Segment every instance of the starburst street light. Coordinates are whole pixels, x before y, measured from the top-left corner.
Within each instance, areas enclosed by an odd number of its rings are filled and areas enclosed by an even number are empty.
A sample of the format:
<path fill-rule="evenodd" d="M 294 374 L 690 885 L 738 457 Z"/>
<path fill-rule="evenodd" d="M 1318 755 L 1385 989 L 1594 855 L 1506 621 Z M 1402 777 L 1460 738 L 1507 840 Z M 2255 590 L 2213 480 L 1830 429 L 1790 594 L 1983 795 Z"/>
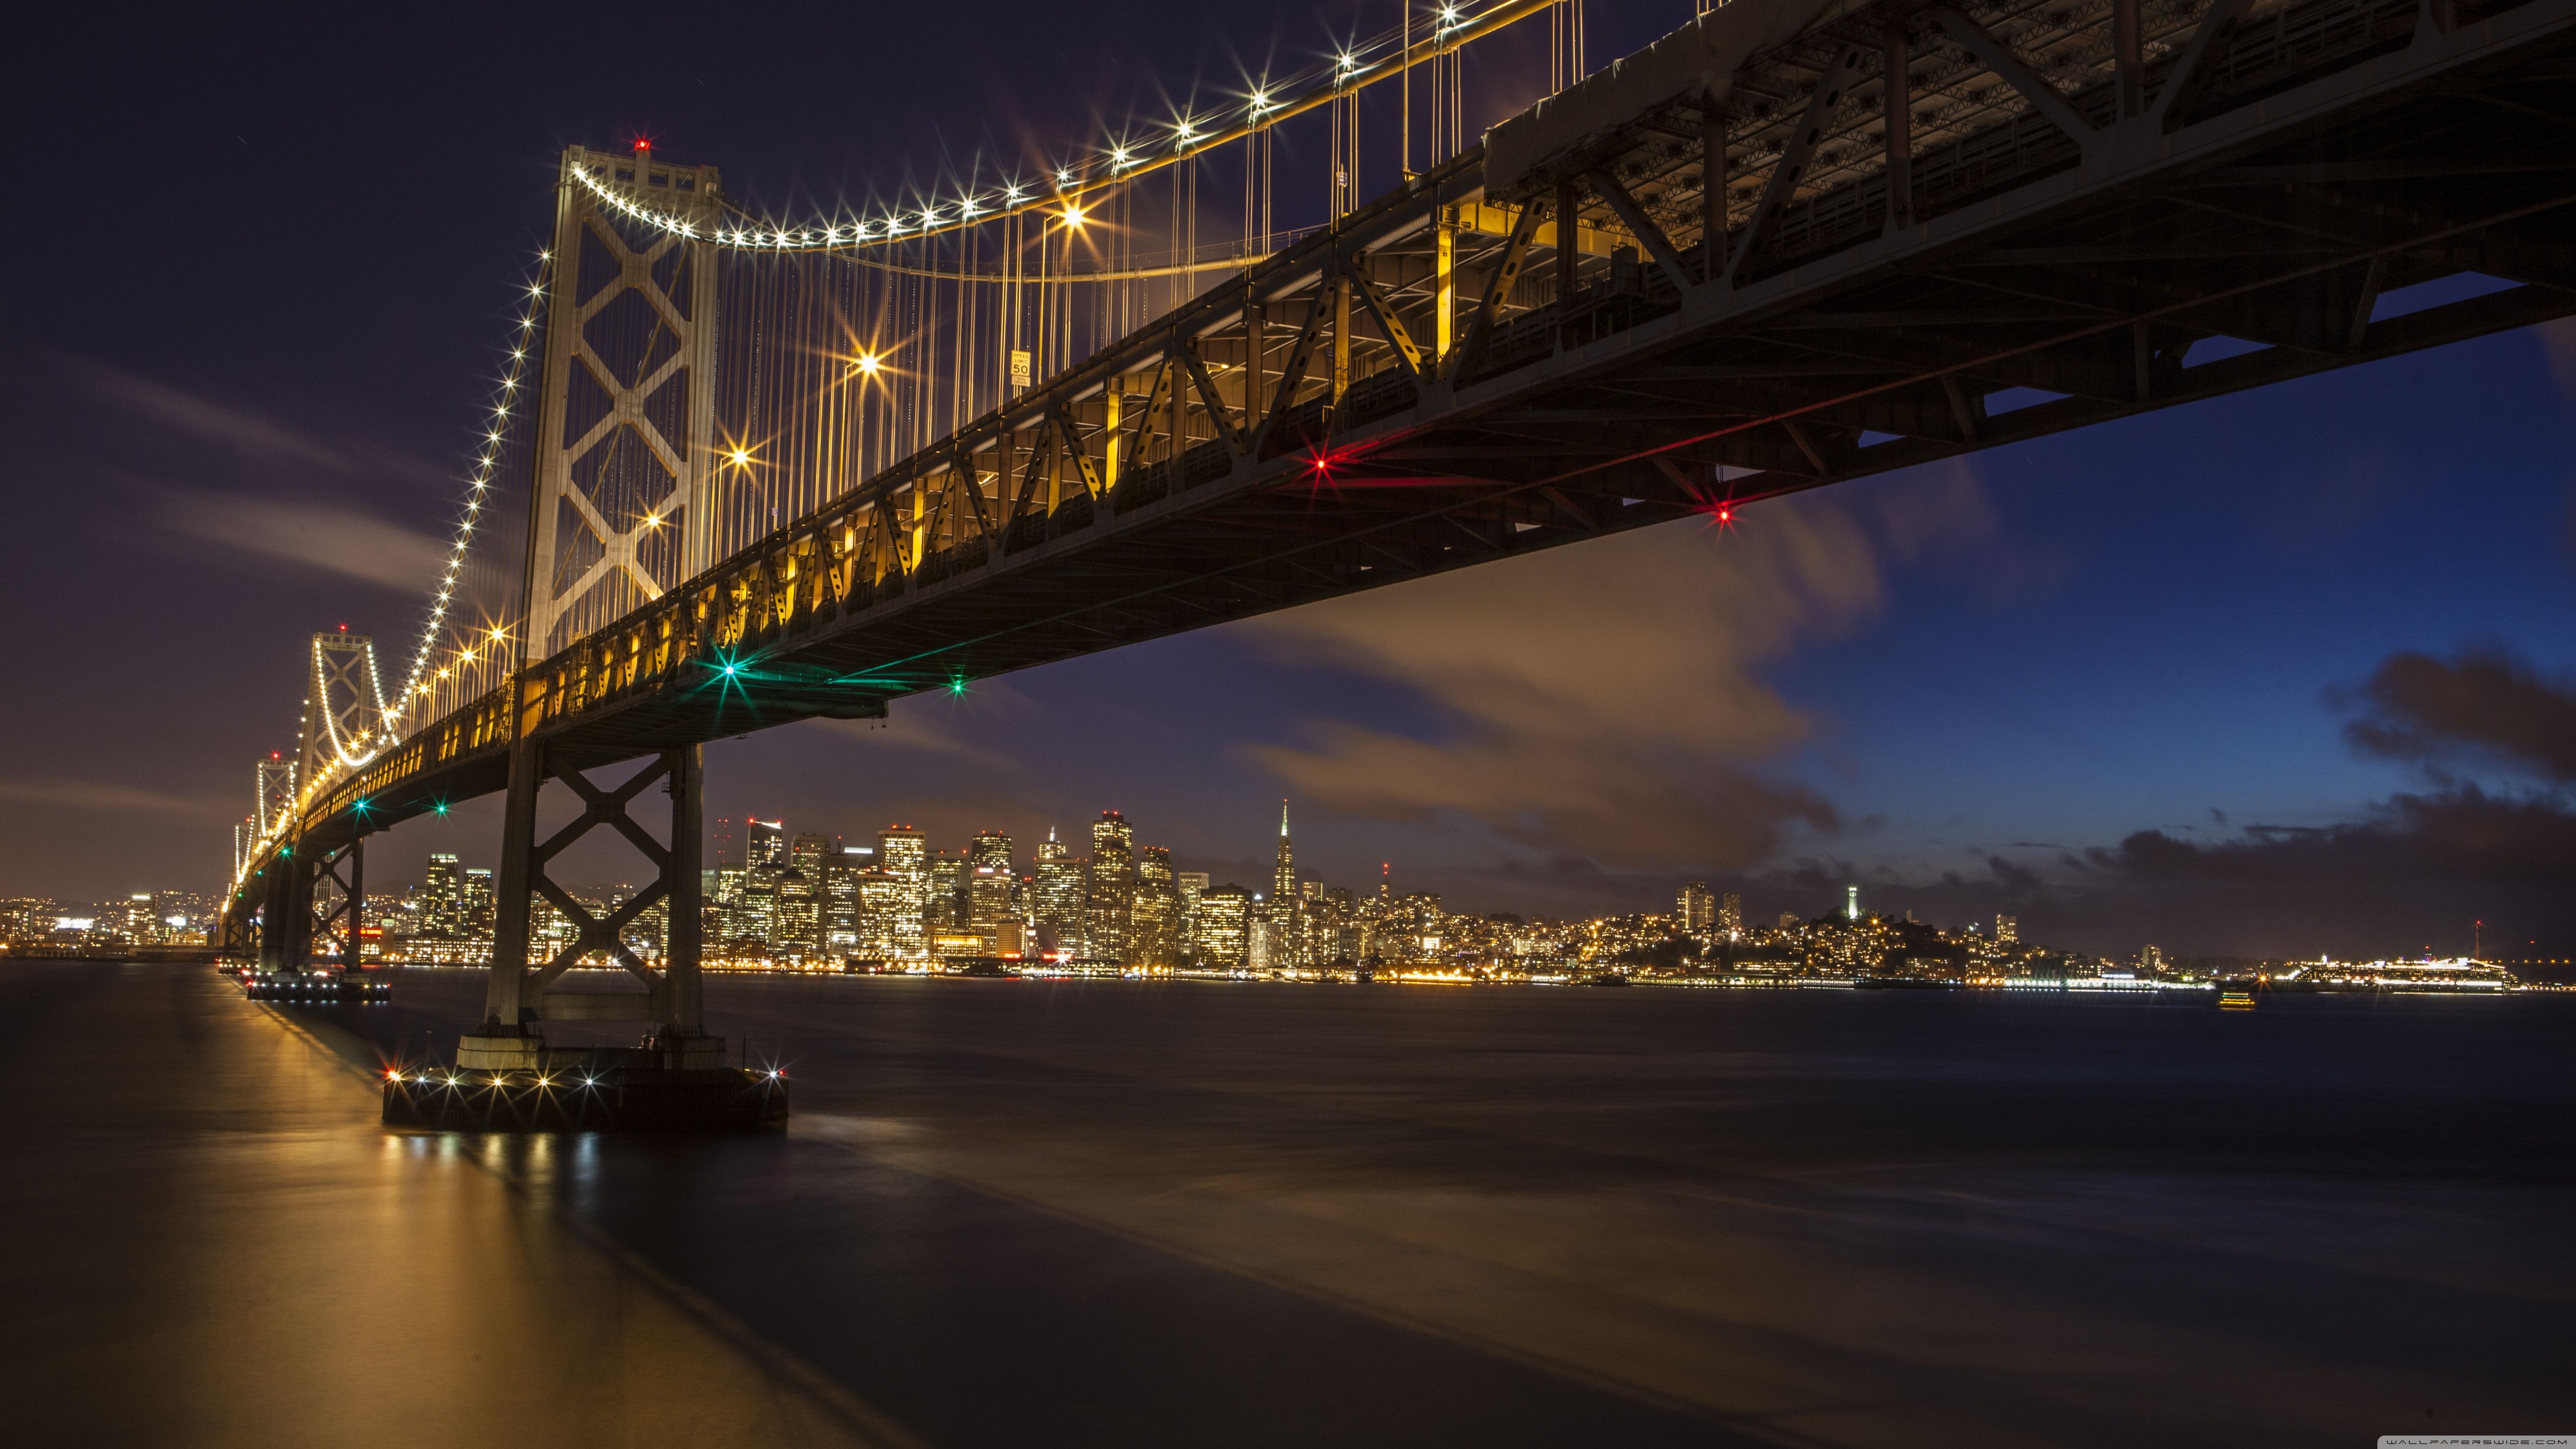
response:
<path fill-rule="evenodd" d="M 1067 202 L 1060 215 L 1063 224 L 1069 228 L 1078 230 L 1085 225 L 1086 214 L 1078 204 Z"/>

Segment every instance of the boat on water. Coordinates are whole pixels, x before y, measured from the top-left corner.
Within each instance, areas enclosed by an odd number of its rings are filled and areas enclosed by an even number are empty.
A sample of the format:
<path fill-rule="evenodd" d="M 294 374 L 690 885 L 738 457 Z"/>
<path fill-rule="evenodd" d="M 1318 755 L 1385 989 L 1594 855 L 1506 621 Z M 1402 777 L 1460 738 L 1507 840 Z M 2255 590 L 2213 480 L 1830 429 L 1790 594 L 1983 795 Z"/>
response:
<path fill-rule="evenodd" d="M 2217 1006 L 2222 1010 L 2254 1010 L 2257 1006 L 2257 1000 L 2251 990 L 2239 988 L 2229 988 L 2222 991 L 2217 1000 Z"/>

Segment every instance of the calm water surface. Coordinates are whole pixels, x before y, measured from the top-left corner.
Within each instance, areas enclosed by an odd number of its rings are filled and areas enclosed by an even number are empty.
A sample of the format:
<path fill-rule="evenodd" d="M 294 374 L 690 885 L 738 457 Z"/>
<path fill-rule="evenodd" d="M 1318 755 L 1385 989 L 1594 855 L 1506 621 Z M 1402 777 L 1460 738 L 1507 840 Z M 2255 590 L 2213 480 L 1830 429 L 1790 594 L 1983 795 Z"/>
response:
<path fill-rule="evenodd" d="M 0 1089 L 10 1152 L 0 1184 L 0 1376 L 19 1443 L 340 1444 L 393 1437 L 576 1444 L 1195 1445 L 2365 1445 L 2382 1432 L 2576 1430 L 2567 1363 L 2575 1291 L 2576 999 L 2288 998 L 2247 1016 L 2170 1003 L 1961 994 L 1314 987 L 881 979 L 716 981 L 710 1025 L 792 1071 L 799 1115 L 783 1137 L 696 1141 L 391 1133 L 376 1125 L 373 1075 L 387 1052 L 446 1051 L 481 999 L 479 975 L 406 972 L 394 1008 L 300 1013 L 249 1002 L 206 968 L 24 962 L 0 967 Z"/>

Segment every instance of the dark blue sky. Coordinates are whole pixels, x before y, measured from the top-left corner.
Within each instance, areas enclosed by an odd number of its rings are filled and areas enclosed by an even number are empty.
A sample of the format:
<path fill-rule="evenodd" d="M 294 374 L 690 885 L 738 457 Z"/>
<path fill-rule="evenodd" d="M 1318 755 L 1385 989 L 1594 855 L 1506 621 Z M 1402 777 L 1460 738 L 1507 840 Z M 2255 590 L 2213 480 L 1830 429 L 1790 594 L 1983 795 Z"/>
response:
<path fill-rule="evenodd" d="M 2468 924 L 2576 951 L 2569 759 L 2551 731 L 2574 719 L 2576 332 L 2499 337 L 1746 510 L 1732 534 L 1669 529 L 986 683 L 967 699 L 900 703 L 888 729 L 813 724 L 711 749 L 712 810 L 857 835 L 905 817 L 952 841 L 987 823 L 1033 836 L 1115 805 L 1190 866 L 1263 879 L 1279 797 L 1296 796 L 1302 856 L 1336 882 L 1439 889 L 1462 908 L 1657 909 L 1692 875 L 1737 883 L 1756 913 L 1824 910 L 1855 879 L 1871 902 L 1951 922 L 2016 909 L 2031 933 L 2101 950 L 2375 951 L 2466 946 Z M 258 752 L 291 742 L 303 635 L 344 619 L 389 641 L 412 633 L 515 279 L 550 224 L 549 175 L 558 147 L 653 134 L 665 156 L 720 163 L 733 193 L 780 206 L 895 191 L 952 159 L 1079 137 L 1159 87 L 1231 86 L 1240 55 L 1301 59 L 1333 31 L 1391 23 L 1391 4 L 1171 21 L 1157 5 L 810 10 L 421 13 L 392 28 L 341 10 L 139 22 L 58 12 L 22 41 L 0 361 L 7 410 L 0 599 L 26 640 L 0 722 L 0 893 L 94 894 L 214 882 Z M 398 832 L 375 871 L 399 880 L 434 846 L 489 859 L 493 824 L 482 810 Z M 1591 57 L 1605 61 L 1687 16 L 1688 3 L 1591 4 Z M 1471 103 L 1507 107 L 1530 54 L 1503 48 L 1471 67 Z"/>

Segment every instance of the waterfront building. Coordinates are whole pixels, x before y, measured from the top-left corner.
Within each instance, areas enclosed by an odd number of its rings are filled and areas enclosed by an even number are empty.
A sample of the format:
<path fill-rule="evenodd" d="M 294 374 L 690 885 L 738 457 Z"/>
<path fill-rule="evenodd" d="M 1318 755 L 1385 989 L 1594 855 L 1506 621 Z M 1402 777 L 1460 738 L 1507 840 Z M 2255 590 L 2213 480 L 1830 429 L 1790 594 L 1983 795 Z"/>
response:
<path fill-rule="evenodd" d="M 494 938 L 496 927 L 496 896 L 491 868 L 468 868 L 463 872 L 460 892 L 464 940 L 489 944 Z"/>
<path fill-rule="evenodd" d="M 1208 873 L 1201 871 L 1176 871 L 1175 884 L 1180 900 L 1180 937 L 1184 954 L 1195 949 L 1197 913 L 1199 902 L 1209 888 L 1210 880 Z"/>
<path fill-rule="evenodd" d="M 858 949 L 860 905 L 857 882 L 860 875 L 873 867 L 873 847 L 842 847 L 827 855 L 823 889 L 822 920 L 823 949 L 827 955 L 845 956 Z"/>
<path fill-rule="evenodd" d="M 775 947 L 780 938 L 778 901 L 781 872 L 757 869 L 749 872 L 746 882 L 738 893 L 730 918 L 729 935 L 735 945 L 749 944 L 765 950 Z"/>
<path fill-rule="evenodd" d="M 1272 888 L 1269 898 L 1271 969 L 1294 969 L 1306 963 L 1301 959 L 1300 898 L 1289 825 L 1289 802 L 1283 798 Z"/>
<path fill-rule="evenodd" d="M 1087 858 L 1074 856 L 1051 827 L 1047 840 L 1038 849 L 1036 871 L 1031 887 L 1031 915 L 1036 926 L 1037 946 L 1041 952 L 1074 958 L 1087 954 L 1086 936 L 1088 919 L 1089 875 Z"/>
<path fill-rule="evenodd" d="M 1085 930 L 1088 957 L 1127 964 L 1134 959 L 1130 940 L 1133 907 L 1137 878 L 1131 828 L 1120 812 L 1107 809 L 1093 825 L 1089 897 Z"/>
<path fill-rule="evenodd" d="M 1138 852 L 1137 883 L 1131 914 L 1133 944 L 1129 958 L 1137 964 L 1166 969 L 1177 963 L 1183 945 L 1180 930 L 1181 903 L 1170 852 L 1165 846 L 1145 846 Z"/>
<path fill-rule="evenodd" d="M 1677 901 L 1678 927 L 1683 934 L 1697 937 L 1707 935 L 1716 925 L 1715 899 L 1704 881 L 1692 881 L 1681 887 Z"/>
<path fill-rule="evenodd" d="M 454 853 L 436 852 L 429 855 L 417 896 L 420 905 L 419 920 L 422 934 L 453 940 L 467 935 L 463 880 L 459 867 L 459 857 Z"/>
<path fill-rule="evenodd" d="M 1231 884 L 1202 894 L 1199 901 L 1194 953 L 1203 965 L 1221 969 L 1244 969 L 1249 963 L 1249 930 L 1252 900 L 1240 887 Z"/>
<path fill-rule="evenodd" d="M 963 924 L 968 864 L 964 855 L 941 850 L 931 853 L 928 862 L 928 905 L 925 916 L 925 930 L 933 934 L 958 930 Z"/>
<path fill-rule="evenodd" d="M 817 881 L 803 869 L 792 865 L 777 874 L 774 889 L 776 929 L 768 939 L 775 952 L 792 957 L 805 957 L 820 951 L 822 935 L 821 916 L 822 900 Z M 819 875 L 819 859 L 815 868 Z"/>
<path fill-rule="evenodd" d="M 856 918 L 856 955 L 873 960 L 910 960 L 920 956 L 923 944 L 912 884 L 882 867 L 852 871 L 858 903 Z"/>
<path fill-rule="evenodd" d="M 1011 836 L 988 829 L 975 835 L 967 850 L 967 925 L 972 930 L 992 932 L 1014 917 L 1012 899 L 1014 882 Z"/>
<path fill-rule="evenodd" d="M 878 867 L 902 887 L 903 901 L 896 915 L 885 927 L 889 941 L 887 956 L 918 960 L 927 953 L 925 927 L 930 901 L 927 845 L 920 831 L 907 824 L 895 824 L 880 835 L 877 850 Z"/>

